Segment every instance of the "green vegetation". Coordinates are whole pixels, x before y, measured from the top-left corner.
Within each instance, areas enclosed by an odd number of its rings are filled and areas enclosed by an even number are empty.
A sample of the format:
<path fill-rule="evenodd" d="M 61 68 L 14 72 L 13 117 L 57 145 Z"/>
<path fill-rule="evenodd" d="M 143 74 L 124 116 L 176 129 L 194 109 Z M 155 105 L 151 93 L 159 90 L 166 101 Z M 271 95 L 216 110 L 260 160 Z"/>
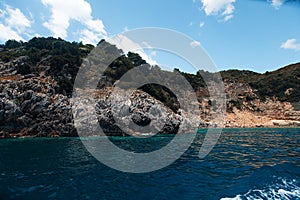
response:
<path fill-rule="evenodd" d="M 234 70 L 222 71 L 221 74 L 224 79 L 240 82 L 248 83 L 255 91 L 258 96 L 262 99 L 277 97 L 276 98 L 281 101 L 298 102 L 300 101 L 300 63 L 296 63 L 282 68 L 278 70 L 272 72 L 268 72 L 261 74 L 249 71 L 239 70 Z"/>
<path fill-rule="evenodd" d="M 254 76 L 258 76 L 260 74 L 258 73 L 247 70 L 228 70 L 226 71 L 221 71 L 220 73 L 223 79 L 226 80 L 231 80 L 231 81 L 247 83 L 247 82 L 251 81 L 251 80 Z"/>
<path fill-rule="evenodd" d="M 299 102 L 300 100 L 300 63 L 290 65 L 281 69 L 261 75 L 257 81 L 251 81 L 250 84 L 254 89 L 257 89 L 258 94 L 262 97 L 268 97 L 273 96 L 277 97 L 280 101 Z"/>
<path fill-rule="evenodd" d="M 73 84 L 77 73 L 80 66 L 82 62 L 82 58 L 86 57 L 90 51 L 95 47 L 91 45 L 84 45 L 81 43 L 72 42 L 72 43 L 65 41 L 61 39 L 56 39 L 51 37 L 47 38 L 38 38 L 36 37 L 27 42 L 20 42 L 13 40 L 8 40 L 5 44 L 1 46 L 0 57 L 3 62 L 8 62 L 23 56 L 29 57 L 26 62 L 21 65 L 17 65 L 17 72 L 22 75 L 31 74 L 38 74 L 45 70 L 40 67 L 44 65 L 49 65 L 50 69 L 46 70 L 46 75 L 50 75 L 57 81 L 59 86 L 57 89 L 57 93 L 64 93 L 70 96 L 72 93 Z"/>
<path fill-rule="evenodd" d="M 146 63 L 146 61 L 141 58 L 137 53 L 130 52 L 126 55 L 122 55 L 117 59 L 110 64 L 104 73 L 106 80 L 105 84 L 100 82 L 99 87 L 102 88 L 108 85 L 112 85 L 118 80 L 127 72 L 137 66 L 144 65 L 143 72 L 146 75 L 140 74 L 135 74 L 135 77 L 131 77 L 131 81 L 132 80 L 142 79 L 146 77 L 149 79 L 158 79 L 163 80 L 161 69 L 157 66 L 151 66 Z M 139 88 L 139 89 L 149 94 L 155 98 L 159 100 L 176 113 L 179 108 L 179 104 L 175 95 L 167 88 L 163 86 L 156 84 L 147 84 Z M 129 82 L 123 82 L 122 85 L 124 87 L 129 88 L 134 84 Z M 170 71 L 170 75 L 173 73 Z M 173 77 L 169 76 L 167 77 Z"/>
<path fill-rule="evenodd" d="M 25 61 L 21 64 L 16 66 L 17 72 L 22 75 L 31 74 L 38 74 L 43 73 L 54 78 L 58 84 L 57 93 L 65 94 L 69 96 L 72 94 L 73 84 L 79 68 L 84 58 L 94 49 L 94 45 L 85 45 L 75 42 L 68 42 L 61 39 L 56 39 L 51 37 L 47 38 L 38 38 L 36 37 L 27 42 L 19 42 L 14 40 L 10 40 L 0 46 L 0 60 L 5 63 L 12 61 L 21 57 L 26 57 Z M 245 70 L 229 70 L 220 72 L 224 80 L 229 80 L 233 82 L 237 82 L 248 83 L 254 89 L 256 94 L 262 99 L 271 98 L 275 97 L 279 100 L 283 101 L 296 102 L 300 102 L 300 63 L 296 63 L 272 72 L 267 72 L 263 74 Z M 143 64 L 148 64 L 138 54 L 130 52 L 126 55 L 114 46 L 102 40 L 100 43 L 110 52 L 116 52 L 121 56 L 111 63 L 104 73 L 105 80 L 101 80 L 99 84 L 99 88 L 111 86 L 124 75 L 127 71 Z M 178 103 L 174 94 L 166 88 L 155 84 L 149 84 L 140 88 L 162 102 L 175 111 L 179 108 Z M 193 88 L 197 91 L 206 86 L 202 76 L 204 76 L 208 79 L 213 79 L 215 74 L 203 71 L 196 72 L 198 74 L 190 74 L 178 71 L 180 69 L 174 69 L 175 72 L 180 73 L 189 81 Z M 161 77 L 161 69 L 157 66 L 146 65 L 145 73 L 152 71 L 153 76 Z M 231 104 L 240 105 L 240 102 L 231 102 Z M 251 100 L 252 97 L 250 97 L 246 100 Z M 136 79 L 141 77 L 132 77 Z M 94 61 L 97 62 L 97 57 Z"/>

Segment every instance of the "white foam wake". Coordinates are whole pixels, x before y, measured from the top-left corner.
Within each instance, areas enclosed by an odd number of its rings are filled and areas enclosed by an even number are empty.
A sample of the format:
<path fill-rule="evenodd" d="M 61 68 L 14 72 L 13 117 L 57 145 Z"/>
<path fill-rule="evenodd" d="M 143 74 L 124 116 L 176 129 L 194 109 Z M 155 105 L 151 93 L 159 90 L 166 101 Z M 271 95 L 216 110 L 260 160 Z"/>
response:
<path fill-rule="evenodd" d="M 221 200 L 252 200 L 254 200 L 252 199 L 259 200 L 269 199 L 276 200 L 285 200 L 300 199 L 300 187 L 296 185 L 296 180 L 288 181 L 283 179 L 281 183 L 276 184 L 269 186 L 268 186 L 264 189 L 252 189 L 247 192 L 247 193 L 243 194 L 239 194 L 234 197 L 230 198 L 231 197 L 221 198 Z"/>

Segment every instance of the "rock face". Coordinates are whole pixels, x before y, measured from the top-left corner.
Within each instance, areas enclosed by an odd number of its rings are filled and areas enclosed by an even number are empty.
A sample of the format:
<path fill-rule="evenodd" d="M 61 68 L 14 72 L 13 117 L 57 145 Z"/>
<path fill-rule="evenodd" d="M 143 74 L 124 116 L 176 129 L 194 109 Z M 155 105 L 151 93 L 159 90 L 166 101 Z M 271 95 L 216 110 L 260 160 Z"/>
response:
<path fill-rule="evenodd" d="M 2 92 L 0 94 L 0 131 L 1 137 L 41 136 L 77 136 L 77 132 L 74 125 L 73 120 L 71 100 L 67 96 L 53 93 L 53 86 L 50 79 L 47 82 L 41 81 L 42 77 L 33 77 L 27 78 L 20 76 L 13 81 L 9 80 L 2 81 L 0 88 Z M 100 125 L 106 135 L 127 135 L 130 130 L 127 130 L 126 127 L 143 127 L 149 125 L 152 120 L 156 118 L 156 121 L 164 121 L 163 127 L 157 127 L 149 131 L 152 133 L 177 133 L 181 120 L 180 115 L 174 113 L 159 102 L 144 92 L 139 91 L 133 94 L 131 99 L 128 100 L 128 107 L 123 106 L 122 108 L 116 107 L 112 108 L 112 103 L 105 95 L 100 97 L 94 106 L 89 109 L 96 109 L 97 118 Z M 136 128 L 135 132 L 129 133 L 133 135 L 143 134 L 142 128 Z M 79 107 L 75 108 L 75 112 L 88 112 Z M 86 100 L 82 100 L 81 104 L 86 104 Z M 114 122 L 117 118 L 119 127 Z M 82 122 L 82 126 L 86 125 Z"/>
<path fill-rule="evenodd" d="M 103 132 L 107 135 L 135 135 L 137 136 L 146 134 L 153 135 L 158 133 L 171 134 L 176 134 L 182 121 L 182 117 L 178 114 L 176 114 L 166 107 L 163 104 L 144 92 L 138 90 L 136 91 L 130 91 L 130 96 L 128 99 L 123 97 L 127 95 L 120 91 L 111 96 L 113 89 L 109 88 L 101 91 L 101 94 L 98 94 L 94 106 L 91 100 L 78 98 L 72 99 L 74 106 L 74 114 L 76 118 L 76 126 L 84 130 L 82 134 L 87 135 L 91 134 L 96 135 L 100 134 L 93 127 L 88 125 L 90 122 L 96 119 L 89 113 L 95 113 L 98 122 Z M 191 124 L 185 123 L 188 127 Z"/>
<path fill-rule="evenodd" d="M 59 94 L 55 94 L 55 88 L 57 87 L 57 83 L 49 76 L 33 74 L 21 75 L 16 72 L 18 67 L 26 64 L 27 57 L 25 55 L 7 63 L 0 63 L 0 137 L 40 136 L 76 136 L 76 131 L 72 123 L 71 107 L 68 99 L 66 96 Z"/>
<path fill-rule="evenodd" d="M 74 123 L 72 109 L 72 100 L 65 95 L 54 93 L 57 86 L 57 82 L 49 76 L 41 74 L 34 74 L 24 75 L 16 74 L 14 67 L 27 58 L 20 58 L 10 63 L 0 63 L 0 137 L 46 136 L 50 137 L 63 136 L 77 136 L 77 132 Z M 113 89 L 100 90 L 101 95 L 99 95 L 95 105 L 91 105 L 89 109 L 95 109 L 98 122 L 106 135 L 129 135 L 127 134 L 138 135 L 147 132 L 154 134 L 159 133 L 176 133 L 182 120 L 180 115 L 174 113 L 160 102 L 149 95 L 141 91 L 137 91 L 131 95 L 131 99 L 127 99 L 127 104 L 117 104 L 112 102 L 109 97 Z M 151 129 L 145 131 L 143 128 L 150 124 L 152 120 L 160 123 L 151 125 Z M 79 106 L 73 111 L 80 115 L 80 112 L 88 112 Z M 90 119 L 80 118 L 80 126 L 85 126 L 84 121 Z M 78 105 L 86 105 L 86 99 L 82 99 Z M 115 98 L 122 100 L 122 93 Z M 125 129 L 127 126 L 134 130 Z"/>
<path fill-rule="evenodd" d="M 289 126 L 300 126 L 300 121 L 288 120 L 272 120 L 272 123 L 276 126 L 282 126 L 280 127 Z"/>
<path fill-rule="evenodd" d="M 51 81 L 53 80 L 42 77 L 36 77 L 36 76 L 28 78 L 23 76 L 16 76 L 13 81 L 9 76 L 6 81 L 2 79 L 0 86 L 1 95 L 0 104 L 0 132 L 2 137 L 19 136 L 59 136 L 76 136 L 76 131 L 72 123 L 71 106 L 69 100 L 66 96 L 54 93 L 55 84 Z"/>
<path fill-rule="evenodd" d="M 225 81 L 225 86 L 227 97 L 227 113 L 225 127 L 271 127 L 294 126 L 299 126 L 298 122 L 300 118 L 300 109 L 296 107 L 297 103 L 284 102 L 280 101 L 275 97 L 262 100 L 257 96 L 252 88 L 248 84 L 244 83 L 233 82 L 228 80 Z M 279 121 L 279 123 L 273 122 L 277 120 Z"/>
<path fill-rule="evenodd" d="M 106 135 L 116 136 L 154 134 L 158 133 L 165 134 L 173 134 L 179 131 L 186 132 L 198 127 L 208 127 L 211 122 L 213 100 L 209 99 L 207 90 L 201 86 L 195 93 L 199 99 L 200 116 L 184 117 L 185 113 L 181 110 L 173 111 L 155 98 L 140 90 L 134 91 L 128 96 L 122 91 L 115 92 L 113 87 L 105 87 L 95 92 L 96 99 L 95 103 L 90 104 L 88 99 L 72 99 L 63 92 L 59 94 L 57 88 L 62 88 L 64 82 L 59 82 L 52 76 L 57 72 L 46 73 L 51 67 L 47 57 L 37 64 L 37 71 L 33 75 L 25 70 L 28 64 L 28 56 L 21 56 L 11 61 L 5 62 L 0 62 L 0 138 L 10 137 L 39 136 L 55 137 L 62 136 L 78 136 L 77 128 L 86 128 L 85 135 L 97 135 L 99 130 L 94 130 L 88 126 L 91 121 L 99 124 Z M 214 124 L 214 126 L 227 127 L 255 127 L 300 126 L 300 102 L 285 102 L 279 101 L 274 97 L 261 100 L 249 84 L 226 80 L 224 81 L 227 98 L 227 114 L 225 124 Z M 68 66 L 63 65 L 66 73 L 61 72 L 64 78 L 72 77 L 68 72 Z M 283 91 L 284 95 L 289 95 L 294 90 Z M 95 116 L 89 114 L 95 112 Z M 111 99 L 112 92 L 114 95 Z"/>

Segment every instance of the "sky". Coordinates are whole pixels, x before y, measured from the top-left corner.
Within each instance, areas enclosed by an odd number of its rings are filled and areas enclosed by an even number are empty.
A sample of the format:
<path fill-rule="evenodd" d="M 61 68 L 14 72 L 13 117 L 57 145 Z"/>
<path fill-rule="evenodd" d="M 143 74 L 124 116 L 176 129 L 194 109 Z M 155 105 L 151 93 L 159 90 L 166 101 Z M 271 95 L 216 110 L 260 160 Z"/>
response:
<path fill-rule="evenodd" d="M 193 46 L 201 45 L 209 55 L 219 70 L 234 69 L 252 70 L 261 73 L 274 70 L 292 63 L 300 62 L 300 0 L 186 0 L 182 1 L 160 0 L 145 1 L 141 0 L 40 0 L 0 0 L 0 43 L 4 43 L 9 39 L 27 41 L 34 37 L 59 37 L 69 41 L 97 44 L 102 38 L 108 38 L 127 30 L 146 27 L 160 27 L 178 31 L 194 39 Z M 177 67 L 184 71 L 190 71 L 185 62 L 159 51 L 146 52 L 148 61 L 169 66 L 170 68 Z"/>

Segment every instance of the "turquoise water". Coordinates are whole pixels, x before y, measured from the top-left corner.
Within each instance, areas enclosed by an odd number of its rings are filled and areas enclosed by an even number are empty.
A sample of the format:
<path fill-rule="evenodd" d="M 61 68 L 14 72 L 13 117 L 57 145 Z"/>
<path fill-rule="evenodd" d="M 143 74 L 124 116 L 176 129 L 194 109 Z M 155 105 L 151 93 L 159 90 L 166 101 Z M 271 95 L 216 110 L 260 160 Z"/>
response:
<path fill-rule="evenodd" d="M 218 143 L 212 151 L 205 159 L 201 160 L 197 156 L 205 133 L 199 133 L 193 144 L 181 158 L 168 167 L 154 172 L 143 174 L 132 174 L 116 171 L 102 164 L 89 154 L 78 138 L 67 138 L 49 139 L 45 138 L 31 139 L 8 139 L 0 140 L 0 199 L 300 199 L 300 129 L 225 129 Z M 122 138 L 118 137 L 110 138 L 115 144 L 125 149 L 140 152 L 158 149 L 165 145 L 171 140 L 173 136 L 159 136 L 150 139 Z"/>

